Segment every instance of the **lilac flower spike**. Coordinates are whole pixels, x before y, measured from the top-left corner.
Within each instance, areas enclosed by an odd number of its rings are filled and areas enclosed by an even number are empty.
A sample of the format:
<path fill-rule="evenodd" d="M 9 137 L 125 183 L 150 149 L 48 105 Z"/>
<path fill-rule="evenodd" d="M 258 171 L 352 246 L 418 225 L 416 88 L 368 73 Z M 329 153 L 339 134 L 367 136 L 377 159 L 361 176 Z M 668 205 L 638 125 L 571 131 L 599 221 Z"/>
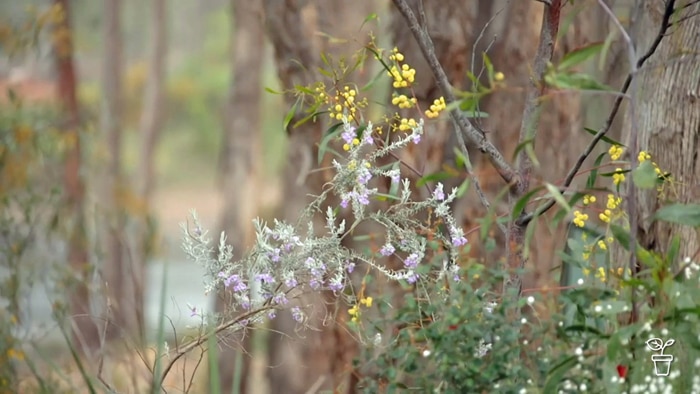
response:
<path fill-rule="evenodd" d="M 352 145 L 352 142 L 356 135 L 355 132 L 355 127 L 349 124 L 346 124 L 344 128 L 344 132 L 341 134 L 341 138 L 348 144 Z"/>
<path fill-rule="evenodd" d="M 390 243 L 386 243 L 380 250 L 380 253 L 384 256 L 388 256 L 392 255 L 395 251 L 395 250 L 394 246 Z"/>
<path fill-rule="evenodd" d="M 442 183 L 438 183 L 435 188 L 433 192 L 433 198 L 438 201 L 441 201 L 445 199 L 445 196 Z"/>

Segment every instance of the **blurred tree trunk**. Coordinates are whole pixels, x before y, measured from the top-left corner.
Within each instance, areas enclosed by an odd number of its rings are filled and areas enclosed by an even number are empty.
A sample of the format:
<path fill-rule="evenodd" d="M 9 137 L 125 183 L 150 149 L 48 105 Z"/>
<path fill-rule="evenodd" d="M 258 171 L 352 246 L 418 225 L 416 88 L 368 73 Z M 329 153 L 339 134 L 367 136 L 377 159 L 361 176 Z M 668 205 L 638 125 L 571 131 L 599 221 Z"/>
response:
<path fill-rule="evenodd" d="M 351 54 L 348 44 L 363 46 L 366 37 L 360 31 L 364 19 L 377 4 L 369 1 L 347 2 L 336 0 L 298 1 L 294 0 L 264 0 L 267 34 L 273 45 L 278 76 L 284 89 L 291 90 L 296 86 L 307 86 L 324 79 L 318 71 L 322 52 L 329 54 L 336 61 Z M 327 325 L 327 313 L 333 313 L 336 300 L 332 294 L 313 295 L 303 298 L 304 306 L 313 305 L 313 309 L 306 310 L 309 317 L 307 324 L 315 327 L 304 331 L 304 338 L 286 338 L 284 334 L 295 336 L 296 323 L 288 313 L 280 314 L 272 323 L 272 333 L 268 344 L 270 369 L 269 374 L 271 392 L 300 393 L 333 390 L 337 392 L 354 392 L 355 378 L 353 374 L 352 359 L 357 352 L 357 345 L 348 333 L 344 324 L 347 314 L 339 311 L 335 324 Z M 295 223 L 306 206 L 309 194 L 318 194 L 324 183 L 330 180 L 331 173 L 314 169 L 331 166 L 327 154 L 320 166 L 316 165 L 318 146 L 325 124 L 320 120 L 288 128 L 287 164 L 283 176 L 285 201 L 282 215 L 287 222 Z M 290 109 L 297 99 L 291 95 L 285 95 L 286 105 Z M 289 125 L 303 118 L 305 114 L 299 108 Z M 353 80 L 361 87 L 363 78 L 368 79 L 366 71 Z M 321 230 L 324 224 L 320 220 L 314 227 Z M 324 34 L 332 35 L 340 40 L 332 40 Z M 331 43 L 345 43 L 336 46 Z"/>
<path fill-rule="evenodd" d="M 126 258 L 125 243 L 123 200 L 126 191 L 121 171 L 123 99 L 122 88 L 122 41 L 121 22 L 122 0 L 104 0 L 103 44 L 104 48 L 102 77 L 103 91 L 103 99 L 101 115 L 101 129 L 107 141 L 108 159 L 103 188 L 106 219 L 104 224 L 105 256 L 104 271 L 110 318 L 110 324 L 107 331 L 107 340 L 123 337 L 133 340 L 140 341 L 142 331 L 134 313 L 135 304 L 133 284 L 135 279 Z"/>
<path fill-rule="evenodd" d="M 633 133 L 637 135 L 637 149 L 648 151 L 662 170 L 671 173 L 674 181 L 665 184 L 665 197 L 659 198 L 656 190 L 637 190 L 635 202 L 638 225 L 638 241 L 640 245 L 663 255 L 667 253 L 673 235 L 681 236 L 679 259 L 695 256 L 700 246 L 700 234 L 694 229 L 658 221 L 650 223 L 650 219 L 657 209 L 666 203 L 665 198 L 678 203 L 697 203 L 700 198 L 698 179 L 700 172 L 700 86 L 700 62 L 697 57 L 700 52 L 700 2 L 675 1 L 676 10 L 689 4 L 671 17 L 672 25 L 656 50 L 637 74 L 637 89 L 632 99 L 634 114 L 628 104 L 623 133 L 628 147 Z M 634 1 L 632 33 L 638 58 L 646 52 L 659 31 L 666 2 L 661 0 L 645 1 Z M 628 160 L 637 160 L 637 152 L 628 152 Z M 632 182 L 629 176 L 626 182 Z"/>
<path fill-rule="evenodd" d="M 88 286 L 90 280 L 92 268 L 89 263 L 87 240 L 85 232 L 85 220 L 84 205 L 85 189 L 83 180 L 80 174 L 81 164 L 81 152 L 79 106 L 77 96 L 77 81 L 73 58 L 73 45 L 70 4 L 68 0 L 54 0 L 54 4 L 63 9 L 63 18 L 56 22 L 53 31 L 53 52 L 57 77 L 57 92 L 64 118 L 61 129 L 69 142 L 64 165 L 64 184 L 69 215 L 72 221 L 72 227 L 68 247 L 68 262 L 77 276 L 69 297 L 71 317 L 74 323 L 73 336 L 76 351 L 89 354 L 96 351 L 100 345 L 99 333 L 91 316 L 90 303 L 91 298 Z"/>
<path fill-rule="evenodd" d="M 482 122 L 487 135 L 504 154 L 506 158 L 512 159 L 517 145 L 526 93 L 532 71 L 532 65 L 539 41 L 543 4 L 533 1 L 521 1 L 508 3 L 499 30 L 498 39 L 489 55 L 496 70 L 504 73 L 506 88 L 499 90 L 485 100 L 482 107 L 490 116 Z M 537 137 L 534 145 L 536 155 L 542 166 L 534 169 L 531 188 L 540 186 L 543 181 L 554 183 L 563 178 L 590 138 L 583 130 L 584 111 L 581 95 L 576 92 L 548 91 L 541 111 Z M 567 31 L 561 31 L 559 40 L 555 45 L 554 64 L 565 54 L 577 48 L 606 39 L 608 21 L 595 1 L 583 1 L 573 6 L 568 3 L 562 9 L 561 22 L 573 17 Z M 554 230 L 549 227 L 551 217 L 557 210 L 551 210 L 547 217 L 537 222 L 533 240 L 530 244 L 530 254 L 527 267 L 530 273 L 524 278 L 524 287 L 551 285 L 556 282 L 550 272 L 560 263 L 556 252 L 566 239 L 565 221 Z M 482 185 L 499 213 L 507 213 L 507 200 L 494 202 L 495 196 L 506 187 L 483 155 L 478 162 L 478 172 Z M 497 261 L 503 257 L 503 252 L 497 250 L 488 254 L 488 261 Z M 504 244 L 505 238 L 494 228 L 491 232 L 499 244 Z M 583 186 L 575 181 L 572 187 Z"/>
<path fill-rule="evenodd" d="M 258 170 L 261 153 L 260 139 L 262 124 L 261 120 L 262 86 L 261 77 L 264 55 L 264 33 L 262 17 L 262 2 L 258 0 L 230 0 L 233 27 L 232 40 L 232 75 L 225 112 L 224 141 L 222 148 L 222 182 L 221 187 L 224 197 L 223 211 L 220 225 L 233 249 L 235 259 L 241 258 L 246 250 L 252 245 L 254 234 L 252 222 L 259 208 L 257 204 L 260 189 L 257 183 Z M 219 338 L 220 346 L 219 362 L 220 390 L 225 393 L 232 392 L 236 370 L 240 370 L 240 393 L 246 393 L 251 372 L 251 358 L 248 352 L 251 350 L 251 331 L 230 335 L 223 333 Z M 221 291 L 217 296 L 215 307 L 218 313 L 223 313 L 231 303 L 225 291 Z"/>
<path fill-rule="evenodd" d="M 148 77 L 146 83 L 144 98 L 144 106 L 141 113 L 140 122 L 140 148 L 137 192 L 141 203 L 136 218 L 136 250 L 132 276 L 134 295 L 134 313 L 139 330 L 144 330 L 144 310 L 145 306 L 144 289 L 144 283 L 146 276 L 146 266 L 155 246 L 155 226 L 154 219 L 151 213 L 151 201 L 155 180 L 155 153 L 163 125 L 166 104 L 165 95 L 167 48 L 167 26 L 168 22 L 166 6 L 166 0 L 153 0 L 151 12 L 151 47 Z M 143 337 L 142 331 L 139 336 Z"/>

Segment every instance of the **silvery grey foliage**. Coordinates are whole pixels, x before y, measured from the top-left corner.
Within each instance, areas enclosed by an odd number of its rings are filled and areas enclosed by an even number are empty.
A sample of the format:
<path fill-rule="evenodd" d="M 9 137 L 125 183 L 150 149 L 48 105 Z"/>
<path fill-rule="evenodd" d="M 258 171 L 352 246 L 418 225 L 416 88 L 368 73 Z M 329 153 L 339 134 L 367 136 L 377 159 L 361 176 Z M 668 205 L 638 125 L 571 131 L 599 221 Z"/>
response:
<path fill-rule="evenodd" d="M 223 233 L 219 236 L 219 244 L 214 246 L 194 214 L 194 230 L 182 225 L 184 233 L 183 249 L 192 261 L 205 267 L 208 274 L 207 293 L 222 286 L 231 292 L 234 310 L 254 310 L 267 304 L 282 308 L 287 305 L 290 292 L 295 289 L 342 292 L 348 284 L 348 276 L 358 264 L 367 264 L 376 272 L 392 280 L 404 280 L 410 283 L 427 279 L 419 275 L 418 268 L 432 257 L 442 258 L 443 264 L 439 277 L 449 274 L 455 280 L 459 280 L 455 268 L 459 250 L 467 242 L 463 232 L 450 211 L 449 204 L 458 196 L 455 188 L 447 194 L 439 182 L 428 199 L 421 201 L 412 201 L 410 180 L 402 179 L 399 164 L 377 168 L 376 161 L 410 144 L 419 144 L 423 130 L 423 120 L 409 132 L 378 148 L 371 134 L 371 122 L 359 134 L 354 126 L 345 120 L 341 136 L 349 148 L 347 158 L 334 160 L 335 176 L 322 193 L 314 199 L 304 212 L 299 223 L 308 223 L 305 228 L 276 220 L 271 225 L 259 219 L 255 220 L 256 243 L 242 260 L 232 261 L 233 252 Z M 347 248 L 341 243 L 361 222 L 370 221 L 380 224 L 385 230 L 385 243 L 376 256 Z M 443 221 L 448 234 L 435 234 L 435 239 L 448 246 L 449 254 L 442 256 L 428 256 L 427 239 L 422 236 L 429 228 L 417 218 L 429 210 Z M 390 178 L 392 191 L 383 197 L 393 200 L 394 204 L 382 209 L 371 210 L 370 199 L 380 194 L 370 181 L 377 177 Z M 318 213 L 326 213 L 325 229 L 320 235 L 315 231 L 311 218 Z M 391 256 L 403 261 L 403 269 L 396 271 L 388 269 L 383 263 Z M 337 211 L 351 209 L 350 223 L 338 219 Z M 303 311 L 296 306 L 290 309 L 293 316 L 298 322 L 304 319 Z M 340 197 L 340 206 L 329 206 L 330 195 Z"/>

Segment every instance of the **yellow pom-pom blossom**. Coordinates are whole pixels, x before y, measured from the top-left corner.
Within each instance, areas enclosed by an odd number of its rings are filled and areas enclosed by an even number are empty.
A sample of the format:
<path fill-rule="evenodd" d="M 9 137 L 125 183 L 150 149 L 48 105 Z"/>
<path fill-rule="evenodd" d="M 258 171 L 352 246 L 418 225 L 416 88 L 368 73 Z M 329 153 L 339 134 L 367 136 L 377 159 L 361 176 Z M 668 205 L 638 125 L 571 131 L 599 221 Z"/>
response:
<path fill-rule="evenodd" d="M 574 216 L 574 220 L 573 221 L 576 226 L 581 227 L 581 228 L 585 226 L 585 222 L 589 218 L 587 214 L 584 214 L 577 210 L 573 212 Z"/>
<path fill-rule="evenodd" d="M 638 159 L 639 163 L 641 163 L 647 160 L 651 160 L 651 156 L 648 152 L 644 151 L 640 151 L 638 155 Z"/>
<path fill-rule="evenodd" d="M 611 146 L 608 152 L 612 160 L 618 160 L 621 156 L 623 152 L 623 148 L 618 145 L 614 145 L 612 146 Z"/>
<path fill-rule="evenodd" d="M 615 172 L 612 177 L 613 177 L 613 182 L 615 185 L 619 185 L 620 183 L 624 182 L 625 178 L 625 176 L 622 169 L 621 168 L 617 168 L 616 167 Z"/>
<path fill-rule="evenodd" d="M 596 197 L 592 195 L 586 195 L 583 197 L 583 201 L 584 205 L 588 205 L 596 202 Z"/>
<path fill-rule="evenodd" d="M 446 108 L 446 104 L 444 99 L 445 98 L 441 96 L 440 98 L 435 100 L 428 110 L 425 111 L 425 113 L 426 117 L 431 118 L 436 118 L 439 116 L 440 112 L 444 110 Z"/>

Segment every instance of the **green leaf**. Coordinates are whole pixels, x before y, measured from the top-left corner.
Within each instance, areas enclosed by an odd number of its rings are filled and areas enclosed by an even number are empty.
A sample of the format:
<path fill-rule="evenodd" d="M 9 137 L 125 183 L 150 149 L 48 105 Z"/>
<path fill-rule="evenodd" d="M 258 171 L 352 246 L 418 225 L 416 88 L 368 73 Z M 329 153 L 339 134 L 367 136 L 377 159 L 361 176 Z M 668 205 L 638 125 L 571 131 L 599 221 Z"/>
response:
<path fill-rule="evenodd" d="M 513 154 L 513 160 L 515 160 L 521 150 L 525 149 L 528 145 L 532 145 L 534 143 L 535 139 L 534 138 L 530 138 L 525 140 L 516 146 L 516 148 Z"/>
<path fill-rule="evenodd" d="M 603 152 L 604 153 L 599 154 L 594 163 L 593 169 L 589 175 L 588 179 L 587 180 L 586 187 L 587 189 L 591 189 L 595 187 L 595 183 L 598 173 L 598 169 L 600 166 L 604 157 L 605 157 L 607 153 Z"/>
<path fill-rule="evenodd" d="M 557 67 L 557 70 L 561 72 L 567 71 L 573 67 L 582 63 L 599 53 L 603 47 L 603 43 L 594 43 L 577 49 L 571 52 L 567 53 Z"/>
<path fill-rule="evenodd" d="M 630 243 L 630 235 L 628 231 L 619 226 L 610 223 L 610 228 L 614 238 L 619 242 L 624 249 L 629 251 Z"/>
<path fill-rule="evenodd" d="M 456 147 L 452 149 L 455 155 L 455 166 L 459 168 L 464 166 L 466 168 L 467 161 L 467 157 L 463 154 L 461 150 Z"/>
<path fill-rule="evenodd" d="M 390 200 L 400 201 L 400 197 L 388 194 L 380 193 L 376 193 L 375 195 L 377 200 L 381 201 L 385 201 Z"/>
<path fill-rule="evenodd" d="M 700 204 L 682 204 L 678 203 L 665 206 L 658 210 L 654 217 L 657 220 L 693 227 L 700 227 Z"/>
<path fill-rule="evenodd" d="M 455 175 L 446 171 L 442 171 L 427 175 L 422 177 L 416 182 L 416 186 L 419 187 L 425 186 L 424 185 L 429 182 L 433 182 L 442 181 L 453 177 Z"/>
<path fill-rule="evenodd" d="M 321 141 L 319 145 L 318 154 L 318 165 L 322 162 L 323 157 L 326 153 L 328 144 L 332 139 L 337 137 L 342 131 L 341 126 L 343 126 L 342 121 L 329 127 Z"/>
<path fill-rule="evenodd" d="M 624 147 L 625 145 L 621 143 L 620 142 L 606 136 L 602 136 L 601 140 L 608 143 L 612 145 L 616 145 Z M 585 131 L 594 136 L 598 133 L 597 131 L 590 128 L 584 128 Z"/>
<path fill-rule="evenodd" d="M 513 208 L 512 213 L 512 218 L 516 218 L 523 212 L 525 207 L 530 200 L 530 198 L 544 188 L 541 186 L 530 191 L 520 198 L 516 203 Z"/>
<path fill-rule="evenodd" d="M 491 85 L 493 85 L 494 77 L 494 68 L 492 63 L 489 57 L 485 51 L 482 55 L 483 59 L 484 65 L 486 68 L 489 81 L 491 81 Z"/>
<path fill-rule="evenodd" d="M 599 58 L 598 69 L 602 71 L 606 69 L 606 62 L 607 56 L 610 50 L 610 48 L 616 37 L 617 37 L 618 31 L 617 29 L 611 29 L 611 30 L 603 44 L 603 46 L 601 49 L 601 57 Z"/>
<path fill-rule="evenodd" d="M 666 256 L 668 262 L 671 263 L 675 262 L 677 257 L 680 250 L 680 236 L 676 233 L 672 238 Z"/>
<path fill-rule="evenodd" d="M 470 182 L 469 178 L 465 178 L 465 179 L 460 185 L 458 188 L 456 195 L 457 198 L 459 198 L 463 196 L 469 188 Z"/>
<path fill-rule="evenodd" d="M 299 105 L 300 99 L 298 99 L 292 106 L 285 116 L 283 122 L 283 130 L 287 133 L 289 132 L 288 128 L 290 123 L 294 116 L 296 112 L 297 106 Z"/>
<path fill-rule="evenodd" d="M 545 185 L 549 193 L 559 205 L 561 205 L 567 212 L 567 213 L 571 211 L 571 208 L 557 187 L 549 183 L 546 183 Z"/>
<path fill-rule="evenodd" d="M 563 379 L 567 372 L 575 366 L 578 362 L 575 356 L 569 356 L 560 363 L 552 368 L 549 372 L 544 386 L 542 392 L 545 393 L 552 393 L 557 392 L 557 388 Z"/>
<path fill-rule="evenodd" d="M 550 74 L 546 76 L 546 82 L 556 88 L 571 90 L 593 90 L 612 91 L 612 88 L 595 80 L 592 76 L 584 73 L 558 73 L 554 74 Z"/>
<path fill-rule="evenodd" d="M 639 165 L 634 171 L 632 175 L 632 178 L 635 185 L 636 186 L 641 189 L 654 189 L 657 185 L 657 175 L 654 167 L 650 161 L 646 160 Z"/>
<path fill-rule="evenodd" d="M 361 24 L 360 28 L 361 30 L 363 26 L 364 28 L 364 25 L 373 20 L 377 20 L 379 19 L 377 14 L 375 13 L 371 13 L 364 19 L 362 24 Z"/>
<path fill-rule="evenodd" d="M 269 92 L 268 93 L 280 95 L 284 93 L 280 91 L 277 91 L 269 87 L 265 87 L 265 91 Z"/>

